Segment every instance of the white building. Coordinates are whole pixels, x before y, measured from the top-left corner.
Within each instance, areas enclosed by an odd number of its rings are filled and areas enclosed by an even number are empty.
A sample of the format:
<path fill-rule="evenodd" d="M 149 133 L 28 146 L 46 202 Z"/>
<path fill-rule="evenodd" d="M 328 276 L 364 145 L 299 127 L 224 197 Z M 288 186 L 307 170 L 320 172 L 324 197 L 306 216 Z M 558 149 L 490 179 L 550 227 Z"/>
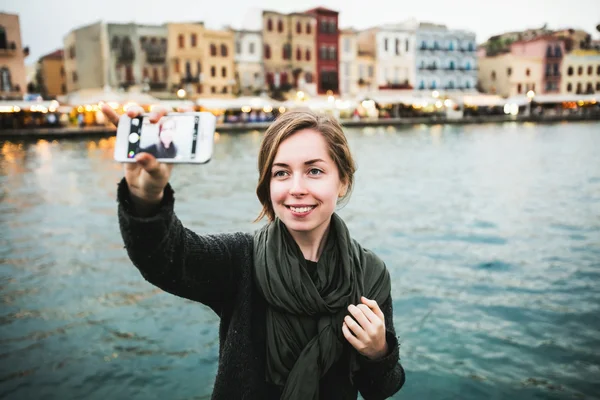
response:
<path fill-rule="evenodd" d="M 376 73 L 375 81 L 377 89 L 407 89 L 415 85 L 415 30 L 413 25 L 410 21 L 405 23 L 390 25 L 385 25 L 369 29 L 364 31 L 359 34 L 359 51 L 363 54 L 370 54 L 374 56 Z"/>
<path fill-rule="evenodd" d="M 416 72 L 416 90 L 446 90 L 451 91 L 462 90 L 471 91 L 475 89 L 477 82 L 477 61 L 475 36 L 473 32 L 458 30 L 449 30 L 446 26 L 426 23 L 421 23 L 416 31 Z"/>
<path fill-rule="evenodd" d="M 262 34 L 260 30 L 234 30 L 235 38 L 235 53 L 234 58 L 236 70 L 236 79 L 241 94 L 258 94 L 254 92 L 264 90 L 263 61 L 263 47 Z"/>
<path fill-rule="evenodd" d="M 359 90 L 359 78 L 358 73 L 359 67 L 358 62 L 358 56 L 357 31 L 353 29 L 345 29 L 340 30 L 339 43 L 338 47 L 340 55 L 339 75 L 340 89 L 340 94 L 343 96 L 352 96 L 357 94 Z"/>

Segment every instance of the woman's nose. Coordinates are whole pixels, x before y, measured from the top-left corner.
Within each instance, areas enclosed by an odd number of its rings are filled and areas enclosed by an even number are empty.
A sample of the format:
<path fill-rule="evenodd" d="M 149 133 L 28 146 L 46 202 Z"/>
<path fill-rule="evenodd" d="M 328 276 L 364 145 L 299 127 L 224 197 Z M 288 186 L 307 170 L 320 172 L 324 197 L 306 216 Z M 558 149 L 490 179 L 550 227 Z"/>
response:
<path fill-rule="evenodd" d="M 301 176 L 295 176 L 297 177 L 293 177 L 292 182 L 289 193 L 295 196 L 302 195 L 306 194 L 306 189 L 304 183 L 304 181 Z"/>

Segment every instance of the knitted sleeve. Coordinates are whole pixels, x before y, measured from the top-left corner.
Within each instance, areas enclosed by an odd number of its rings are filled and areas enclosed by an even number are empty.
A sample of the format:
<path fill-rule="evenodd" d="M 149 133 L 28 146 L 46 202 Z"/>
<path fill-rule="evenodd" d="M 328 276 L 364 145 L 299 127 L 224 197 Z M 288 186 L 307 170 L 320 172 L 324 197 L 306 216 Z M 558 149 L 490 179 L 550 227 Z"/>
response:
<path fill-rule="evenodd" d="M 392 299 L 390 295 L 387 301 L 380 306 L 385 318 L 386 332 L 386 337 L 389 349 L 389 354 L 380 359 L 372 360 L 359 355 L 359 362 L 361 367 L 356 377 L 357 388 L 365 400 L 370 400 L 385 399 L 390 397 L 400 390 L 405 381 L 405 375 L 403 367 L 399 362 L 399 345 L 393 322 L 393 316 Z"/>
<path fill-rule="evenodd" d="M 174 212 L 174 192 L 169 184 L 165 189 L 163 199 L 156 213 L 149 217 L 136 217 L 125 178 L 118 185 L 118 215 L 121 234 L 130 259 L 147 281 L 169 293 L 188 299 L 200 302 L 210 307 L 219 315 L 226 301 L 233 301 L 236 286 L 237 269 L 245 257 L 251 257 L 252 237 L 242 233 L 200 236 L 184 227 Z"/>

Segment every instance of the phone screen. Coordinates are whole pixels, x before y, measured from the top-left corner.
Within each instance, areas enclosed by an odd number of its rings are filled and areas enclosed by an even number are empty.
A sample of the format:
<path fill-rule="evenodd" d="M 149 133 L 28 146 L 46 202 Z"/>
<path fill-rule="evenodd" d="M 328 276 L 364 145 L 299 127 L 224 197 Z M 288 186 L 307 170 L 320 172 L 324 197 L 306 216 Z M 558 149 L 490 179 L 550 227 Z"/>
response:
<path fill-rule="evenodd" d="M 215 119 L 213 115 L 204 113 L 195 113 L 191 114 L 167 114 L 156 123 L 151 123 L 146 115 L 141 115 L 132 119 L 128 118 L 120 121 L 118 134 L 127 135 L 126 143 L 125 158 L 131 160 L 138 154 L 143 152 L 151 154 L 158 159 L 169 162 L 207 162 L 211 155 Z M 121 143 L 125 144 L 125 139 Z"/>

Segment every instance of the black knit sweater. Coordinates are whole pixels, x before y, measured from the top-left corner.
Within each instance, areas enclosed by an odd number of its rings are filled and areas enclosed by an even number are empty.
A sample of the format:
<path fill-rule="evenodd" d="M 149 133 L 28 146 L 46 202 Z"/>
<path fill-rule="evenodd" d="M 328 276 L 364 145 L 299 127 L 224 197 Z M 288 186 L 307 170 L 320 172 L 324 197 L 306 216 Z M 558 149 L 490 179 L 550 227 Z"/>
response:
<path fill-rule="evenodd" d="M 185 228 L 174 213 L 174 193 L 169 184 L 165 190 L 163 199 L 158 210 L 153 216 L 142 218 L 135 215 L 127 185 L 123 178 L 118 187 L 118 213 L 121 232 L 129 257 L 147 281 L 169 293 L 202 303 L 211 308 L 220 318 L 220 343 L 218 368 L 212 399 L 276 399 L 280 397 L 281 389 L 268 384 L 265 379 L 266 351 L 265 347 L 266 315 L 266 302 L 258 292 L 253 280 L 253 235 L 245 233 L 223 234 L 200 236 Z M 401 388 L 405 380 L 404 370 L 399 362 L 399 348 L 393 324 L 392 298 L 380 306 L 385 316 L 389 354 L 382 359 L 372 360 L 359 356 L 360 370 L 351 382 L 343 358 L 329 370 L 320 382 L 320 399 L 356 399 L 358 390 L 366 400 L 389 398 Z"/>

